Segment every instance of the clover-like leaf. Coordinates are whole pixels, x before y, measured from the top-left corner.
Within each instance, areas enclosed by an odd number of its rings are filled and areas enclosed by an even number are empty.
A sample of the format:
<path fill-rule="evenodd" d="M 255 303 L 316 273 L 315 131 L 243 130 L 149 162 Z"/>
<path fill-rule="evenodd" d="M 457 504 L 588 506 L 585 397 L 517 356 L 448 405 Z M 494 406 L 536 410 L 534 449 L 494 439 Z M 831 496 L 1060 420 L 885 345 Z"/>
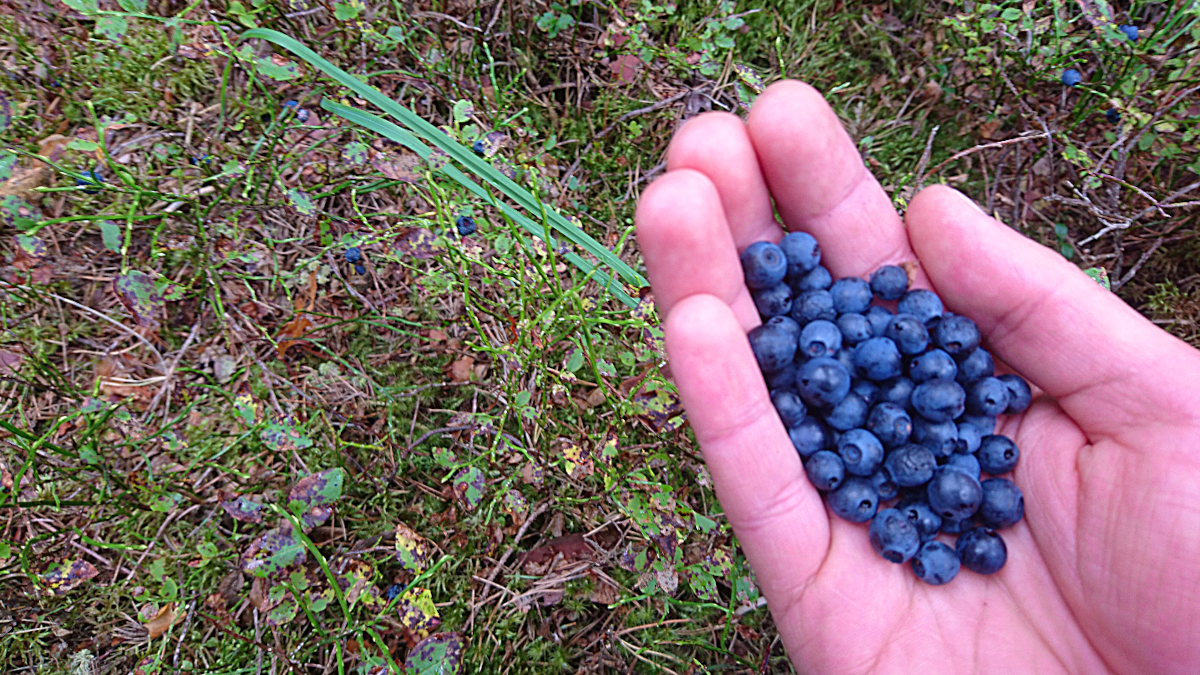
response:
<path fill-rule="evenodd" d="M 394 252 L 401 257 L 411 256 L 420 259 L 426 259 L 436 257 L 445 251 L 444 245 L 437 241 L 437 236 L 429 230 L 424 228 L 406 228 L 394 242 Z"/>
<path fill-rule="evenodd" d="M 289 453 L 295 450 L 304 449 L 312 446 L 312 441 L 293 426 L 285 422 L 269 423 L 259 436 L 265 446 L 277 452 Z"/>
<path fill-rule="evenodd" d="M 410 651 L 404 663 L 405 673 L 412 675 L 457 675 L 461 672 L 464 648 L 461 636 L 457 633 L 439 633 L 424 639 Z"/>
<path fill-rule="evenodd" d="M 237 521 L 257 524 L 262 522 L 262 516 L 263 504 L 253 501 L 248 497 L 244 495 L 240 495 L 235 499 L 221 502 L 219 506 L 231 517 Z"/>
<path fill-rule="evenodd" d="M 435 630 L 442 624 L 430 591 L 426 589 L 417 587 L 410 587 L 395 599 L 401 623 L 415 640 L 422 640 Z"/>
<path fill-rule="evenodd" d="M 157 288 L 153 277 L 143 272 L 136 270 L 131 270 L 123 274 L 117 275 L 113 281 L 113 288 L 117 297 L 127 310 L 133 315 L 139 326 L 146 327 L 153 327 L 159 325 L 156 316 L 165 306 L 165 301 Z"/>
<path fill-rule="evenodd" d="M 99 572 L 92 564 L 84 560 L 78 559 L 70 561 L 65 561 L 50 568 L 40 576 L 40 580 L 46 587 L 49 594 L 58 596 L 63 595 L 78 587 L 86 581 L 97 576 Z"/>
<path fill-rule="evenodd" d="M 485 487 L 485 477 L 482 471 L 476 467 L 470 466 L 461 470 L 456 476 L 453 482 L 453 489 L 456 497 L 470 510 L 475 509 L 483 499 Z"/>
<path fill-rule="evenodd" d="M 298 188 L 290 188 L 286 194 L 288 199 L 293 208 L 302 215 L 309 216 L 315 215 L 317 211 L 317 207 L 307 193 Z"/>
<path fill-rule="evenodd" d="M 11 194 L 0 197 L 0 226 L 6 226 L 21 231 L 28 230 L 41 220 L 42 214 L 39 208 L 31 204 L 19 195 Z"/>
<path fill-rule="evenodd" d="M 369 158 L 369 147 L 364 143 L 355 141 L 347 144 L 343 147 L 342 154 L 342 158 L 347 162 L 354 165 L 359 166 L 366 164 Z"/>
<path fill-rule="evenodd" d="M 241 570 L 255 576 L 265 577 L 276 574 L 290 566 L 302 564 L 306 559 L 306 550 L 298 535 L 290 525 L 283 525 L 265 533 L 253 541 L 243 555 L 241 561 Z"/>

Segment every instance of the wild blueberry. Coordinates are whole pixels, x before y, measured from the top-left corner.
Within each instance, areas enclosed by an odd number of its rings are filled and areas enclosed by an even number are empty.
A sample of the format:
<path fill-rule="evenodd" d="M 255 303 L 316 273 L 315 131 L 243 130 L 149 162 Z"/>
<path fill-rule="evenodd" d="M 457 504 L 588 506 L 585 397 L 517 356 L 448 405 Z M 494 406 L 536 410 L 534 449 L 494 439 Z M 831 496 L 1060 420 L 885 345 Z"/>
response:
<path fill-rule="evenodd" d="M 843 365 L 847 370 L 851 374 L 852 378 L 857 377 L 858 373 L 857 369 L 854 363 L 853 349 L 848 347 L 843 346 L 833 357 Z"/>
<path fill-rule="evenodd" d="M 99 185 L 105 182 L 100 172 L 99 168 L 95 168 L 82 172 L 80 177 L 75 180 L 76 186 L 88 186 L 82 191 L 87 194 L 96 194 L 99 190 Z"/>
<path fill-rule="evenodd" d="M 837 319 L 836 324 L 842 335 L 843 343 L 851 346 L 873 337 L 873 332 L 869 321 L 865 315 L 860 313 L 843 313 Z"/>
<path fill-rule="evenodd" d="M 883 307 L 872 305 L 864 314 L 871 326 L 872 335 L 875 337 L 883 337 L 887 327 L 895 313 Z"/>
<path fill-rule="evenodd" d="M 366 270 L 365 266 L 361 264 L 354 265 L 354 268 L 356 273 L 360 275 L 366 275 Z"/>
<path fill-rule="evenodd" d="M 782 250 L 775 244 L 761 240 L 750 245 L 741 253 L 740 258 L 746 284 L 750 289 L 764 289 L 772 287 L 783 281 L 787 271 L 787 259 Z"/>
<path fill-rule="evenodd" d="M 963 453 L 974 453 L 979 449 L 982 437 L 986 433 L 973 424 L 960 421 L 956 425 L 958 434 L 958 438 L 960 442 L 959 451 Z"/>
<path fill-rule="evenodd" d="M 945 380 L 932 380 L 918 385 L 914 389 L 911 398 L 912 405 L 918 414 L 930 421 L 936 422 L 953 421 L 965 411 L 966 393 L 957 382 Z"/>
<path fill-rule="evenodd" d="M 819 490 L 826 491 L 836 489 L 843 481 L 845 473 L 842 459 L 836 454 L 827 450 L 822 450 L 813 454 L 804 464 L 806 472 L 811 483 Z"/>
<path fill-rule="evenodd" d="M 975 322 L 967 317 L 955 314 L 945 313 L 934 331 L 935 340 L 937 345 L 949 354 L 957 358 L 964 358 L 979 346 L 981 338 L 979 329 Z"/>
<path fill-rule="evenodd" d="M 851 383 L 851 377 L 845 366 L 833 358 L 819 357 L 807 361 L 800 366 L 797 372 L 797 389 L 802 400 L 808 405 L 814 407 L 830 407 L 836 405 L 848 394 Z"/>
<path fill-rule="evenodd" d="M 1007 385 L 1000 379 L 993 377 L 987 377 L 970 386 L 967 398 L 967 405 L 972 414 L 991 415 L 998 415 L 1005 412 L 1009 404 L 1009 391 Z"/>
<path fill-rule="evenodd" d="M 992 475 L 998 475 L 1010 472 L 1014 469 L 1019 459 L 1019 448 L 1011 439 L 1002 435 L 994 434 L 984 436 L 977 454 L 982 471 Z"/>
<path fill-rule="evenodd" d="M 481 157 L 485 156 L 486 150 L 484 139 L 479 139 L 473 143 L 472 148 L 473 152 L 474 152 Z"/>
<path fill-rule="evenodd" d="M 927 487 L 928 502 L 931 508 L 945 519 L 958 520 L 971 517 L 977 511 L 982 500 L 982 490 L 979 481 L 965 471 L 953 466 L 946 466 L 937 469 Z"/>
<path fill-rule="evenodd" d="M 847 473 L 859 476 L 867 477 L 871 476 L 879 470 L 884 458 L 884 449 L 879 440 L 867 430 L 859 428 L 847 430 L 841 435 L 837 442 L 837 453 L 842 459 Z"/>
<path fill-rule="evenodd" d="M 835 321 L 836 317 L 836 312 L 833 307 L 833 300 L 831 294 L 826 290 L 817 289 L 817 290 L 802 291 L 794 297 L 792 308 L 790 316 L 801 326 L 815 320 Z"/>
<path fill-rule="evenodd" d="M 405 590 L 406 586 L 402 584 L 391 584 L 386 591 L 386 599 L 390 602 L 400 595 Z"/>
<path fill-rule="evenodd" d="M 802 232 L 792 232 L 784 236 L 778 245 L 784 252 L 788 263 L 787 276 L 797 278 L 809 272 L 819 264 L 821 257 L 821 250 L 818 242 L 812 235 Z"/>
<path fill-rule="evenodd" d="M 1026 381 L 1018 375 L 1012 374 L 1005 374 L 998 377 L 1007 387 L 1009 394 L 1009 403 L 1003 414 L 1018 414 L 1026 410 L 1031 403 L 1032 395 L 1030 387 Z"/>
<path fill-rule="evenodd" d="M 884 462 L 884 466 L 895 483 L 901 487 L 916 487 L 924 484 L 931 479 L 937 466 L 935 457 L 929 449 L 915 444 L 905 444 L 891 451 L 887 456 Z"/>
<path fill-rule="evenodd" d="M 800 292 L 812 290 L 828 290 L 832 283 L 832 278 L 828 270 L 821 265 L 817 265 L 808 272 L 800 276 L 795 277 L 791 282 L 795 291 Z"/>
<path fill-rule="evenodd" d="M 939 422 L 930 422 L 918 416 L 913 422 L 913 431 L 911 440 L 930 449 L 936 458 L 941 459 L 949 458 L 957 449 L 959 444 L 957 427 L 953 421 Z"/>
<path fill-rule="evenodd" d="M 1108 122 L 1115 125 L 1121 121 L 1121 115 L 1120 111 L 1115 108 L 1109 108 L 1105 113 L 1105 117 Z"/>
<path fill-rule="evenodd" d="M 980 574 L 992 574 L 1003 568 L 1007 558 L 1006 546 L 1001 536 L 994 531 L 983 527 L 977 527 L 965 531 L 958 537 L 955 548 L 963 567 Z"/>
<path fill-rule="evenodd" d="M 870 542 L 874 550 L 886 560 L 896 563 L 906 562 L 916 553 L 920 546 L 920 539 L 915 525 L 902 513 L 896 509 L 880 509 L 871 522 L 868 533 Z"/>
<path fill-rule="evenodd" d="M 967 518 L 959 520 L 954 520 L 943 518 L 942 521 L 941 532 L 946 534 L 957 535 L 975 526 L 973 518 Z"/>
<path fill-rule="evenodd" d="M 955 551 L 945 543 L 934 540 L 924 543 L 910 561 L 910 565 L 918 579 L 931 585 L 943 585 L 954 579 L 960 570 L 961 563 Z"/>
<path fill-rule="evenodd" d="M 924 501 L 915 501 L 903 505 L 898 508 L 912 524 L 916 527 L 921 541 L 926 542 L 931 540 L 938 534 L 943 519 Z"/>
<path fill-rule="evenodd" d="M 750 293 L 761 317 L 769 317 L 787 315 L 792 309 L 793 300 L 791 288 L 786 283 L 780 283 L 772 287 L 764 289 L 752 289 Z"/>
<path fill-rule="evenodd" d="M 881 468 L 881 469 L 872 474 L 869 479 L 874 486 L 881 502 L 896 498 L 899 488 L 891 479 L 887 472 Z"/>
<path fill-rule="evenodd" d="M 880 267 L 871 275 L 869 285 L 876 296 L 883 300 L 898 300 L 908 288 L 908 277 L 906 271 L 901 266 L 890 265 Z"/>
<path fill-rule="evenodd" d="M 345 250 L 343 255 L 346 262 L 353 264 L 359 263 L 362 259 L 362 253 L 360 247 L 350 247 Z"/>
<path fill-rule="evenodd" d="M 1063 84 L 1070 87 L 1074 87 L 1082 81 L 1082 75 L 1079 70 L 1072 68 L 1064 70 L 1061 76 L 1061 80 Z"/>
<path fill-rule="evenodd" d="M 965 414 L 955 420 L 961 424 L 967 424 L 976 427 L 985 436 L 994 432 L 997 420 L 995 416 Z"/>
<path fill-rule="evenodd" d="M 804 355 L 809 358 L 828 356 L 832 357 L 841 347 L 842 334 L 835 324 L 827 320 L 815 320 L 805 325 L 801 332 L 799 340 L 799 348 Z"/>
<path fill-rule="evenodd" d="M 981 479 L 981 470 L 979 462 L 977 458 L 974 454 L 956 452 L 949 457 L 946 466 L 953 466 L 969 474 L 977 480 Z"/>
<path fill-rule="evenodd" d="M 930 342 L 928 330 L 919 318 L 913 315 L 901 313 L 896 315 L 891 321 L 885 331 L 885 337 L 894 341 L 900 353 L 907 355 L 919 354 L 925 351 Z"/>
<path fill-rule="evenodd" d="M 1131 41 L 1137 41 L 1139 37 L 1139 28 L 1134 25 L 1129 25 L 1127 24 L 1118 26 L 1118 30 L 1122 33 Z"/>
<path fill-rule="evenodd" d="M 469 216 L 461 215 L 456 218 L 456 228 L 459 235 L 465 237 L 474 234 L 477 230 L 477 226 L 473 218 Z"/>
<path fill-rule="evenodd" d="M 857 395 L 867 402 L 868 406 L 872 406 L 878 401 L 879 393 L 879 387 L 874 383 L 865 379 L 860 379 L 853 382 L 851 392 Z"/>
<path fill-rule="evenodd" d="M 798 424 L 803 420 L 807 413 L 805 406 L 797 395 L 791 391 L 781 390 L 775 390 L 771 392 L 771 400 L 785 427 L 789 428 Z"/>
<path fill-rule="evenodd" d="M 812 416 L 806 416 L 797 424 L 788 429 L 788 433 L 793 445 L 802 459 L 807 459 L 817 452 L 829 447 L 829 438 L 827 430 L 822 423 Z"/>
<path fill-rule="evenodd" d="M 910 409 L 911 395 L 915 387 L 915 383 L 907 377 L 898 377 L 886 381 L 880 384 L 879 401 L 892 403 L 906 410 Z"/>
<path fill-rule="evenodd" d="M 839 431 L 845 431 L 864 426 L 870 406 L 864 399 L 851 392 L 825 414 L 824 418 L 827 425 Z"/>
<path fill-rule="evenodd" d="M 833 297 L 835 309 L 839 314 L 848 313 L 858 313 L 865 312 L 870 305 L 872 294 L 871 289 L 867 282 L 860 278 L 854 277 L 845 277 L 834 282 L 829 289 Z"/>
<path fill-rule="evenodd" d="M 976 516 L 979 522 L 986 527 L 996 530 L 1004 529 L 1013 525 L 1020 521 L 1024 514 L 1024 504 L 1022 492 L 1012 481 L 1004 478 L 989 478 L 981 482 L 983 494 L 982 501 Z"/>
<path fill-rule="evenodd" d="M 775 326 L 784 331 L 798 341 L 801 331 L 801 326 L 788 316 L 774 316 L 764 321 L 765 324 Z"/>
<path fill-rule="evenodd" d="M 789 363 L 779 370 L 771 373 L 764 373 L 764 378 L 770 391 L 783 391 L 796 392 L 796 381 L 795 377 L 798 366 L 794 363 Z"/>
<path fill-rule="evenodd" d="M 840 487 L 828 493 L 826 497 L 830 510 L 839 517 L 852 523 L 861 523 L 870 520 L 875 514 L 878 507 L 879 497 L 870 480 L 854 476 L 847 476 Z"/>
<path fill-rule="evenodd" d="M 935 379 L 944 379 L 953 380 L 957 374 L 957 366 L 953 358 L 946 352 L 940 349 L 932 349 L 915 357 L 910 361 L 908 371 L 910 379 L 914 382 L 919 383 Z"/>
<path fill-rule="evenodd" d="M 923 289 L 913 289 L 904 293 L 897 305 L 897 314 L 913 314 L 929 328 L 942 314 L 944 310 L 943 305 L 939 297 L 931 291 Z"/>
<path fill-rule="evenodd" d="M 884 337 L 876 337 L 861 342 L 854 348 L 854 362 L 858 371 L 868 379 L 879 382 L 899 376 L 902 370 L 901 355 L 895 344 L 891 339 Z"/>
<path fill-rule="evenodd" d="M 977 348 L 964 358 L 958 361 L 956 380 L 965 387 L 969 384 L 984 378 L 994 376 L 994 361 L 989 352 L 981 348 Z"/>
<path fill-rule="evenodd" d="M 777 324 L 767 323 L 752 329 L 748 335 L 751 347 L 761 370 L 765 372 L 773 372 L 781 369 L 793 361 L 797 347 L 797 338 L 787 328 Z"/>
<path fill-rule="evenodd" d="M 900 446 L 907 442 L 912 432 L 912 420 L 908 414 L 903 408 L 892 403 L 883 402 L 875 405 L 869 412 L 865 428 L 878 438 L 885 447 L 892 448 Z"/>

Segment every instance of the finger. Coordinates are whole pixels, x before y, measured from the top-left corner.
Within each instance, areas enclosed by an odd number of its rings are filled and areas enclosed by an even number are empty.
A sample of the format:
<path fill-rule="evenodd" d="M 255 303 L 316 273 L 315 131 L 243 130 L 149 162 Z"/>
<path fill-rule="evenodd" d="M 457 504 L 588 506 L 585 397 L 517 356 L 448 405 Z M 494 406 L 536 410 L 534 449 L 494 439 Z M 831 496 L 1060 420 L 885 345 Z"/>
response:
<path fill-rule="evenodd" d="M 799 597 L 800 590 L 819 566 L 829 544 L 829 522 L 817 491 L 808 483 L 801 461 L 774 409 L 744 332 L 727 305 L 717 297 L 699 293 L 677 303 L 665 321 L 666 346 L 678 389 L 725 513 L 773 607 L 787 607 Z"/>
<path fill-rule="evenodd" d="M 782 236 L 781 228 L 775 218 L 767 186 L 760 171 L 756 154 L 743 121 L 731 113 L 713 112 L 700 115 L 686 122 L 672 141 L 668 153 L 668 170 L 688 168 L 703 173 L 714 185 L 719 195 L 735 243 L 739 251 L 751 243 L 763 240 L 777 242 Z"/>
<path fill-rule="evenodd" d="M 660 316 L 666 316 L 677 302 L 691 295 L 704 292 L 719 298 L 732 309 L 744 331 L 758 325 L 760 320 L 749 292 L 745 286 L 737 251 L 727 224 L 717 190 L 703 174 L 689 169 L 668 172 L 649 186 L 638 205 L 636 213 L 637 235 L 651 282 Z"/>
<path fill-rule="evenodd" d="M 866 276 L 881 265 L 914 259 L 901 221 L 885 192 L 866 168 L 854 144 L 823 97 L 813 87 L 793 80 L 774 84 L 757 99 L 749 114 L 748 129 L 766 182 L 788 230 L 804 230 L 817 238 L 823 251 L 822 262 L 835 276 Z"/>
<path fill-rule="evenodd" d="M 906 218 L 910 238 L 928 276 L 949 307 L 975 319 L 994 353 L 1061 403 L 1064 410 L 1088 430 L 1117 433 L 1161 420 L 1194 419 L 1200 400 L 1193 383 L 1200 374 L 1200 357 L 1195 350 L 1158 328 L 1059 255 L 985 215 L 971 200 L 949 187 L 937 186 L 924 190 L 911 201 Z"/>

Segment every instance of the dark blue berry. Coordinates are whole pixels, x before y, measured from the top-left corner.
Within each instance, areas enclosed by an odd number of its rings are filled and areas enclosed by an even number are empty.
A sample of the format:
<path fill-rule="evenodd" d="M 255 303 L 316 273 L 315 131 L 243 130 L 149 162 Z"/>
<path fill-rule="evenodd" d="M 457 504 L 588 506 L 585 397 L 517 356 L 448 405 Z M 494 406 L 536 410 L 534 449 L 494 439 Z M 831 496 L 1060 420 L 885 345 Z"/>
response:
<path fill-rule="evenodd" d="M 774 326 L 790 335 L 798 341 L 801 331 L 801 326 L 789 317 L 783 316 L 774 316 L 764 321 L 764 324 Z"/>
<path fill-rule="evenodd" d="M 929 344 L 929 333 L 922 321 L 915 316 L 901 313 L 894 316 L 885 331 L 885 337 L 894 341 L 899 352 L 906 355 L 920 354 L 925 351 Z"/>
<path fill-rule="evenodd" d="M 1139 30 L 1138 26 L 1125 24 L 1118 27 L 1118 30 L 1126 36 L 1131 41 L 1137 41 L 1139 37 Z"/>
<path fill-rule="evenodd" d="M 1009 391 L 1007 385 L 1000 379 L 993 377 L 987 377 L 970 386 L 967 398 L 967 408 L 972 414 L 983 415 L 998 415 L 1005 412 L 1009 404 Z"/>
<path fill-rule="evenodd" d="M 771 373 L 764 373 L 764 377 L 769 390 L 774 391 L 789 391 L 794 392 L 796 389 L 796 384 L 795 377 L 798 366 L 794 363 L 789 363 L 779 370 Z"/>
<path fill-rule="evenodd" d="M 782 250 L 776 245 L 770 242 L 760 241 L 750 245 L 742 252 L 740 258 L 746 284 L 750 289 L 765 289 L 775 286 L 783 281 L 787 271 L 787 260 Z"/>
<path fill-rule="evenodd" d="M 819 490 L 826 491 L 836 489 L 842 482 L 845 476 L 843 462 L 839 455 L 826 450 L 822 450 L 815 453 L 804 463 L 806 472 L 811 483 Z"/>
<path fill-rule="evenodd" d="M 887 456 L 884 462 L 884 466 L 895 483 L 901 487 L 916 487 L 924 484 L 931 479 L 937 466 L 935 457 L 929 449 L 915 444 L 905 444 L 891 451 Z"/>
<path fill-rule="evenodd" d="M 1007 558 L 1006 546 L 1001 536 L 994 531 L 986 528 L 976 527 L 965 531 L 958 537 L 955 548 L 963 567 L 980 574 L 992 574 L 1003 568 Z"/>
<path fill-rule="evenodd" d="M 347 263 L 354 264 L 361 262 L 362 258 L 362 253 L 360 247 L 351 247 L 346 249 L 343 255 Z"/>
<path fill-rule="evenodd" d="M 851 392 L 859 396 L 870 406 L 872 406 L 879 401 L 879 387 L 874 383 L 865 379 L 858 379 L 852 385 Z"/>
<path fill-rule="evenodd" d="M 884 449 L 879 440 L 866 429 L 856 428 L 844 432 L 837 440 L 837 452 L 842 459 L 847 473 L 859 476 L 868 477 L 876 473 L 881 466 L 884 459 Z"/>
<path fill-rule="evenodd" d="M 479 139 L 473 143 L 472 148 L 473 152 L 482 157 L 486 155 L 486 149 L 485 144 L 483 139 Z"/>
<path fill-rule="evenodd" d="M 819 264 L 821 257 L 821 250 L 818 242 L 812 235 L 802 232 L 792 232 L 784 236 L 778 245 L 784 252 L 788 262 L 787 277 L 792 278 L 798 278 L 812 270 Z"/>
<path fill-rule="evenodd" d="M 96 194 L 99 190 L 99 185 L 105 182 L 100 172 L 99 168 L 95 168 L 82 172 L 81 176 L 75 180 L 77 186 L 88 186 L 82 191 L 87 194 Z"/>
<path fill-rule="evenodd" d="M 886 381 L 880 384 L 879 397 L 879 402 L 888 402 L 896 405 L 906 410 L 909 409 L 911 402 L 911 395 L 915 387 L 915 383 L 907 377 L 898 377 Z"/>
<path fill-rule="evenodd" d="M 946 544 L 935 540 L 925 542 L 911 560 L 910 565 L 918 579 L 931 585 L 943 585 L 954 579 L 961 568 L 961 563 L 955 551 Z"/>
<path fill-rule="evenodd" d="M 1020 376 L 1013 374 L 1004 374 L 997 378 L 1006 385 L 1009 393 L 1009 403 L 1003 414 L 1018 414 L 1026 410 L 1032 401 L 1032 393 L 1029 384 Z"/>
<path fill-rule="evenodd" d="M 1109 108 L 1105 113 L 1105 117 L 1108 122 L 1115 125 L 1121 121 L 1121 115 L 1120 111 L 1115 108 Z"/>
<path fill-rule="evenodd" d="M 938 379 L 954 380 L 957 373 L 957 365 L 952 357 L 946 352 L 940 349 L 932 349 L 924 353 L 914 357 L 910 362 L 908 370 L 910 379 L 917 383 Z"/>
<path fill-rule="evenodd" d="M 400 595 L 407 588 L 401 584 L 391 584 L 386 591 L 386 597 L 389 602 L 393 600 Z"/>
<path fill-rule="evenodd" d="M 902 373 L 901 355 L 894 342 L 890 339 L 882 337 L 868 339 L 855 346 L 854 353 L 854 362 L 857 370 L 868 379 L 879 382 L 897 377 Z"/>
<path fill-rule="evenodd" d="M 924 501 L 915 501 L 903 505 L 898 508 L 917 529 L 921 542 L 931 541 L 939 532 L 943 519 Z"/>
<path fill-rule="evenodd" d="M 977 458 L 974 454 L 956 452 L 949 457 L 946 466 L 952 466 L 957 468 L 972 476 L 978 481 L 981 477 L 981 470 L 979 462 Z"/>
<path fill-rule="evenodd" d="M 1011 439 L 1002 435 L 994 434 L 984 436 L 977 454 L 982 471 L 992 475 L 998 475 L 1010 472 L 1014 469 L 1019 459 L 1019 448 Z"/>
<path fill-rule="evenodd" d="M 833 357 L 843 365 L 852 376 L 852 378 L 858 376 L 857 369 L 854 363 L 853 353 L 853 349 L 843 346 Z"/>
<path fill-rule="evenodd" d="M 832 357 L 841 347 L 842 333 L 835 324 L 827 320 L 815 320 L 805 325 L 801 332 L 799 340 L 799 349 L 806 357 L 811 358 L 826 356 Z"/>
<path fill-rule="evenodd" d="M 971 517 L 977 511 L 982 500 L 982 489 L 979 481 L 968 473 L 953 466 L 945 466 L 937 469 L 927 487 L 927 496 L 930 507 L 944 519 L 959 520 Z"/>
<path fill-rule="evenodd" d="M 937 459 L 946 459 L 956 452 L 959 446 L 958 431 L 957 427 L 953 421 L 939 422 L 930 422 L 920 417 L 913 419 L 913 430 L 911 440 L 930 449 Z"/>
<path fill-rule="evenodd" d="M 874 486 L 881 501 L 885 501 L 895 498 L 898 494 L 899 488 L 891 479 L 887 472 L 882 468 L 871 475 L 870 480 Z"/>
<path fill-rule="evenodd" d="M 862 427 L 865 423 L 870 406 L 863 398 L 851 392 L 825 414 L 825 421 L 831 427 L 839 431 L 846 431 L 858 427 Z"/>
<path fill-rule="evenodd" d="M 780 283 L 772 287 L 764 289 L 751 289 L 751 295 L 759 313 L 763 318 L 786 315 L 792 310 L 793 300 L 791 287 L 784 283 Z"/>
<path fill-rule="evenodd" d="M 1076 87 L 1082 80 L 1082 74 L 1077 69 L 1069 68 L 1063 71 L 1061 78 L 1063 84 L 1070 87 Z"/>
<path fill-rule="evenodd" d="M 955 379 L 965 387 L 969 384 L 984 378 L 993 376 L 995 370 L 994 361 L 990 353 L 981 348 L 977 348 L 964 358 L 958 361 L 958 371 Z"/>
<path fill-rule="evenodd" d="M 939 297 L 931 291 L 923 289 L 913 289 L 904 293 L 897 305 L 897 314 L 910 314 L 915 316 L 928 327 L 934 325 L 935 321 L 940 318 L 944 310 L 943 305 Z"/>
<path fill-rule="evenodd" d="M 366 270 L 365 266 L 361 264 L 354 265 L 354 268 L 356 273 L 360 275 L 366 275 Z"/>
<path fill-rule="evenodd" d="M 836 317 L 836 312 L 833 307 L 833 300 L 831 294 L 826 290 L 816 290 L 802 291 L 794 297 L 791 313 L 791 317 L 801 326 L 815 320 L 835 321 Z"/>
<path fill-rule="evenodd" d="M 785 427 L 789 428 L 799 424 L 807 414 L 806 408 L 798 396 L 791 391 L 776 390 L 771 392 L 771 399 Z"/>
<path fill-rule="evenodd" d="M 870 277 L 870 287 L 876 296 L 883 300 L 899 300 L 908 288 L 908 275 L 902 267 L 893 265 L 879 267 Z"/>
<path fill-rule="evenodd" d="M 942 520 L 941 532 L 946 534 L 957 535 L 975 526 L 973 518 L 968 518 L 959 520 L 943 519 Z"/>
<path fill-rule="evenodd" d="M 871 327 L 873 337 L 883 337 L 887 327 L 890 323 L 894 313 L 886 308 L 878 306 L 871 306 L 865 314 Z"/>
<path fill-rule="evenodd" d="M 872 296 L 871 289 L 867 282 L 860 278 L 854 277 L 847 277 L 835 281 L 829 289 L 833 297 L 835 309 L 839 314 L 864 312 L 869 308 Z"/>
<path fill-rule="evenodd" d="M 456 228 L 460 236 L 469 236 L 473 234 L 477 231 L 477 226 L 473 218 L 463 215 L 456 218 Z"/>
<path fill-rule="evenodd" d="M 968 318 L 960 315 L 946 313 L 938 323 L 934 333 L 936 345 L 955 358 L 964 358 L 979 346 L 981 338 L 979 329 L 975 322 Z"/>
<path fill-rule="evenodd" d="M 824 266 L 818 265 L 808 272 L 800 276 L 794 278 L 791 282 L 795 291 L 799 293 L 812 290 L 828 290 L 832 283 L 832 278 L 828 270 Z"/>
<path fill-rule="evenodd" d="M 797 338 L 788 328 L 776 323 L 769 322 L 751 330 L 748 335 L 751 347 L 759 364 L 760 369 L 766 372 L 773 372 L 781 369 L 792 362 L 797 350 Z"/>
<path fill-rule="evenodd" d="M 843 343 L 852 346 L 873 337 L 873 332 L 869 321 L 865 315 L 860 313 L 844 313 L 837 318 L 836 324 L 842 335 Z"/>
<path fill-rule="evenodd" d="M 827 357 L 818 357 L 810 360 L 801 365 L 797 372 L 797 389 L 802 400 L 808 405 L 814 407 L 830 407 L 836 405 L 848 394 L 851 383 L 851 377 L 845 366 L 835 359 Z"/>
<path fill-rule="evenodd" d="M 899 564 L 908 561 L 920 547 L 920 539 L 916 526 L 902 513 L 896 509 L 889 508 L 878 511 L 872 520 L 868 532 L 869 540 L 874 550 L 886 560 Z"/>
<path fill-rule="evenodd" d="M 912 431 L 912 420 L 904 408 L 891 403 L 884 402 L 875 405 L 869 413 L 865 428 L 878 438 L 885 447 L 892 448 L 902 445 L 908 441 Z"/>
<path fill-rule="evenodd" d="M 876 513 L 879 501 L 879 496 L 870 480 L 854 476 L 849 476 L 844 479 L 841 487 L 827 494 L 827 502 L 831 511 L 839 517 L 852 523 L 861 523 L 870 520 Z"/>
<path fill-rule="evenodd" d="M 826 449 L 829 445 L 829 435 L 824 425 L 818 420 L 811 416 L 806 416 L 796 425 L 789 428 L 788 433 L 793 445 L 802 459 L 807 459 L 820 450 Z"/>
<path fill-rule="evenodd" d="M 986 434 L 985 432 L 973 424 L 960 421 L 956 424 L 960 446 L 959 451 L 965 453 L 974 453 L 979 449 L 982 437 Z M 991 433 L 990 429 L 986 433 Z"/>
<path fill-rule="evenodd" d="M 994 432 L 997 420 L 995 416 L 965 414 L 955 420 L 962 424 L 967 424 L 976 427 L 985 436 Z"/>
<path fill-rule="evenodd" d="M 1024 514 L 1024 504 L 1022 492 L 1012 481 L 1004 478 L 989 478 L 981 482 L 983 494 L 982 500 L 976 515 L 978 521 L 986 527 L 996 530 L 1004 529 L 1013 525 L 1020 521 Z"/>
<path fill-rule="evenodd" d="M 911 398 L 913 409 L 924 418 L 933 422 L 942 422 L 954 420 L 965 411 L 966 393 L 957 382 L 945 380 L 932 380 L 918 385 L 914 388 Z"/>

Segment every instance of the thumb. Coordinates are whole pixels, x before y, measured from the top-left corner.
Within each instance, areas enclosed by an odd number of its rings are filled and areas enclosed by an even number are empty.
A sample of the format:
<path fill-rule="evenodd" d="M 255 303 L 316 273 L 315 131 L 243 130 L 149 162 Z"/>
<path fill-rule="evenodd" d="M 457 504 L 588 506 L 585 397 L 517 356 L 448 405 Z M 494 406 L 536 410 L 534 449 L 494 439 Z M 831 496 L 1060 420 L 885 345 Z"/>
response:
<path fill-rule="evenodd" d="M 905 218 L 911 244 L 936 290 L 951 309 L 975 320 L 993 353 L 1053 397 L 1086 430 L 1114 435 L 1164 419 L 1176 422 L 1200 409 L 1200 397 L 1188 383 L 1200 376 L 1200 353 L 1157 327 L 1058 254 L 1030 240 L 983 213 L 970 199 L 949 187 L 933 185 L 913 198 Z"/>

